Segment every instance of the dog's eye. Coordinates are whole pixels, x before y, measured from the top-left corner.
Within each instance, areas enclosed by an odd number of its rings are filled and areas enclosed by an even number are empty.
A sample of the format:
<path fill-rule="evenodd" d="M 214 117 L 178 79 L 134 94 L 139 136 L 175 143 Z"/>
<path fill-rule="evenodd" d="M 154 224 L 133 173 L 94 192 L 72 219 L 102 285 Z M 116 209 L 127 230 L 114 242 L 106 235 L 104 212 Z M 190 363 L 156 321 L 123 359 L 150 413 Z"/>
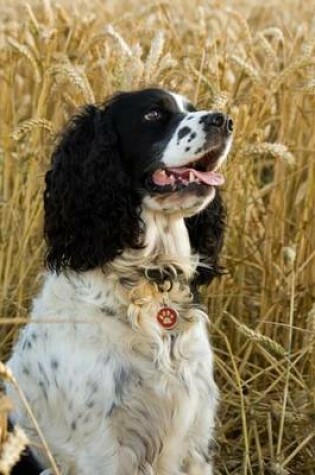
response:
<path fill-rule="evenodd" d="M 147 121 L 156 121 L 162 118 L 163 114 L 161 110 L 157 109 L 152 109 L 152 110 L 148 112 L 144 115 L 144 119 Z"/>

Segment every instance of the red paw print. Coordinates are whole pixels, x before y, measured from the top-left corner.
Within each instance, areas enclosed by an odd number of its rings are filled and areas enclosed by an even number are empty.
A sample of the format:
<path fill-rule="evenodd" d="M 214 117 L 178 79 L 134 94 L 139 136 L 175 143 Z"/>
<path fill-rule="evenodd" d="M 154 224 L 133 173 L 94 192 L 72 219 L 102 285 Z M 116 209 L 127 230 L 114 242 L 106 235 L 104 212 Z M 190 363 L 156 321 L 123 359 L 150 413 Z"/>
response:
<path fill-rule="evenodd" d="M 176 310 L 173 309 L 168 307 L 162 307 L 164 308 L 160 309 L 157 315 L 157 319 L 160 324 L 166 329 L 170 329 L 174 328 L 177 322 L 178 315 L 177 314 Z"/>

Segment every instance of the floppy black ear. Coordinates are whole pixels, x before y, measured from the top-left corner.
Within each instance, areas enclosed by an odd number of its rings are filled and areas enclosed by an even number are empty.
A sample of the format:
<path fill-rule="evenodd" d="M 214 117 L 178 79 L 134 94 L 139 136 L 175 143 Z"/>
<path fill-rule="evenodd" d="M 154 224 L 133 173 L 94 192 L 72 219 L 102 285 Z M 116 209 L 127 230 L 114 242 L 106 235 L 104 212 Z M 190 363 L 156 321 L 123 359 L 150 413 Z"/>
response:
<path fill-rule="evenodd" d="M 201 262 L 207 265 L 198 267 L 196 276 L 193 284 L 196 285 L 208 284 L 212 281 L 214 277 L 221 275 L 224 269 L 219 265 L 219 255 L 223 244 L 224 232 L 226 220 L 226 208 L 218 191 L 216 189 L 216 194 L 214 200 L 201 213 L 186 219 L 186 223 L 188 230 L 192 249 L 202 257 Z"/>
<path fill-rule="evenodd" d="M 139 199 L 132 190 L 129 178 L 124 171 L 118 150 L 117 137 L 112 124 L 110 106 L 97 107 L 89 104 L 77 115 L 68 124 L 52 156 L 52 169 L 46 173 L 46 189 L 44 195 L 44 209 L 45 213 L 44 232 L 48 247 L 46 258 L 46 263 L 50 269 L 58 271 L 67 267 L 77 271 L 82 271 L 101 266 L 112 260 L 127 247 L 135 248 L 139 247 L 140 226 L 139 213 Z"/>

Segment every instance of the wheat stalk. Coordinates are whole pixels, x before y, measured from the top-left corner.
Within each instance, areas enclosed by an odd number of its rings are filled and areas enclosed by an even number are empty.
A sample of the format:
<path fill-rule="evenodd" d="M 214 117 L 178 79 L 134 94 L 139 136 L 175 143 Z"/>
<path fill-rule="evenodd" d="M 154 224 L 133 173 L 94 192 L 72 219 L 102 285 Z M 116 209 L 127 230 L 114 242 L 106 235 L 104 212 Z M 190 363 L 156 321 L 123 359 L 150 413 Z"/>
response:
<path fill-rule="evenodd" d="M 28 439 L 22 429 L 16 426 L 13 431 L 13 432 L 8 435 L 6 441 L 2 445 L 0 453 L 0 473 L 3 475 L 10 475 L 11 471 L 14 466 L 18 461 L 23 451 L 26 447 L 28 443 Z"/>
<path fill-rule="evenodd" d="M 267 27 L 261 31 L 261 34 L 265 36 L 270 36 L 274 38 L 283 44 L 285 43 L 285 39 L 283 31 L 280 28 L 276 27 Z"/>
<path fill-rule="evenodd" d="M 32 28 L 35 33 L 38 34 L 40 27 L 35 15 L 31 7 L 27 2 L 25 5 L 25 8 L 29 16 L 31 23 Z"/>
<path fill-rule="evenodd" d="M 310 58 L 308 54 L 304 56 L 291 64 L 287 67 L 272 81 L 271 87 L 271 91 L 274 95 L 284 83 L 288 80 L 294 77 L 294 73 L 298 72 L 302 72 L 302 71 L 310 66 L 315 64 L 315 58 Z"/>
<path fill-rule="evenodd" d="M 239 24 L 242 34 L 244 37 L 245 46 L 247 47 L 252 45 L 253 39 L 251 31 L 248 23 L 241 13 L 231 8 L 226 8 L 226 12 L 235 19 L 238 24 Z"/>
<path fill-rule="evenodd" d="M 49 132 L 49 134 L 53 136 L 55 135 L 55 131 L 52 123 L 45 119 L 30 119 L 25 121 L 15 129 L 16 130 L 12 133 L 12 137 L 15 141 L 19 141 L 24 135 L 28 134 L 35 128 L 40 128 L 45 130 Z"/>
<path fill-rule="evenodd" d="M 121 52 L 125 55 L 129 57 L 132 57 L 132 50 L 120 34 L 116 31 L 112 25 L 108 25 L 106 29 L 105 28 L 105 33 L 110 36 L 116 41 L 120 48 Z"/>
<path fill-rule="evenodd" d="M 230 98 L 230 95 L 226 92 L 221 91 L 221 92 L 214 95 L 211 101 L 211 108 L 215 110 L 225 110 L 227 106 L 228 102 Z"/>
<path fill-rule="evenodd" d="M 31 65 L 34 73 L 34 78 L 37 83 L 41 83 L 41 72 L 38 64 L 37 61 L 34 56 L 29 47 L 20 43 L 13 38 L 8 38 L 7 41 L 11 47 L 21 55 L 27 59 Z"/>
<path fill-rule="evenodd" d="M 143 62 L 141 58 L 142 54 L 142 49 L 140 44 L 136 44 L 132 49 L 132 57 L 128 59 L 126 63 L 124 72 L 122 74 L 122 89 L 129 89 L 133 87 L 138 87 L 142 79 L 145 67 Z"/>
<path fill-rule="evenodd" d="M 309 352 L 311 356 L 311 361 L 310 361 L 313 368 L 314 380 L 315 382 L 315 305 L 314 303 L 312 307 L 309 311 L 307 317 L 307 326 L 308 332 L 305 337 L 305 345 L 308 349 Z"/>
<path fill-rule="evenodd" d="M 296 163 L 295 158 L 285 145 L 277 143 L 265 143 L 261 142 L 255 146 L 255 144 L 249 145 L 243 148 L 242 153 L 248 156 L 263 155 L 270 155 L 275 158 L 279 158 L 290 165 L 294 165 Z"/>
<path fill-rule="evenodd" d="M 255 38 L 255 40 L 257 44 L 260 48 L 263 54 L 269 69 L 277 69 L 278 67 L 278 58 L 276 53 L 274 49 L 270 43 L 265 37 L 262 33 L 258 33 Z"/>
<path fill-rule="evenodd" d="M 248 326 L 243 323 L 238 322 L 238 321 L 234 316 L 227 312 L 225 313 L 233 322 L 241 333 L 247 337 L 252 341 L 256 342 L 275 355 L 284 358 L 287 356 L 287 352 L 279 343 L 264 335 L 259 332 L 249 328 Z"/>
<path fill-rule="evenodd" d="M 58 82 L 58 77 L 63 80 L 71 82 L 71 84 L 75 86 L 75 88 L 81 92 L 85 100 L 90 103 L 94 103 L 95 99 L 94 94 L 91 88 L 88 80 L 84 72 L 76 67 L 69 63 L 65 63 L 58 65 L 54 66 L 49 70 L 50 74 L 56 77 Z"/>
<path fill-rule="evenodd" d="M 259 71 L 252 65 L 247 61 L 236 55 L 231 55 L 230 60 L 234 63 L 251 79 L 253 83 L 257 83 L 259 84 L 262 82 L 263 78 L 261 72 Z"/>
<path fill-rule="evenodd" d="M 44 436 L 40 428 L 32 410 L 25 396 L 13 374 L 11 370 L 5 365 L 0 361 L 0 377 L 6 380 L 13 385 L 23 404 L 27 413 L 31 420 L 42 444 L 45 450 L 48 459 L 52 467 L 54 475 L 61 475 L 53 456 L 48 446 Z M 20 447 L 20 445 L 17 446 Z"/>
<path fill-rule="evenodd" d="M 153 80 L 153 78 L 155 75 L 159 61 L 163 52 L 164 43 L 165 41 L 164 34 L 162 31 L 158 31 L 152 41 L 149 53 L 144 66 L 144 80 L 148 83 Z"/>
<path fill-rule="evenodd" d="M 51 4 L 51 0 L 42 0 L 43 4 L 43 10 L 45 21 L 46 23 L 51 24 L 53 23 L 54 19 L 54 15 Z"/>
<path fill-rule="evenodd" d="M 168 52 L 161 58 L 157 65 L 156 73 L 156 77 L 158 77 L 162 75 L 165 71 L 169 69 L 174 68 L 177 66 L 177 60 L 172 57 L 171 53 Z"/>

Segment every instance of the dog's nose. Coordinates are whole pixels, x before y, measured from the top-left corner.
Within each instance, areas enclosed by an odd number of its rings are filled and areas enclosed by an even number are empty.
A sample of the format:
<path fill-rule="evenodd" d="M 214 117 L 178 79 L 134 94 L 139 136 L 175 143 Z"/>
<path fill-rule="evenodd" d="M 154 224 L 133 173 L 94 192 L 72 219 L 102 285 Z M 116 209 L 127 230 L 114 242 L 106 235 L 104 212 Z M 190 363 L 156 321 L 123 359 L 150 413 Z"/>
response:
<path fill-rule="evenodd" d="M 233 131 L 233 121 L 232 119 L 228 117 L 227 120 L 227 131 L 230 133 L 234 132 Z"/>
<path fill-rule="evenodd" d="M 233 123 L 232 119 L 228 116 L 220 112 L 213 112 L 206 115 L 202 118 L 202 121 L 208 129 L 210 127 L 215 127 L 219 129 L 225 129 L 227 133 L 232 133 L 233 129 Z"/>

